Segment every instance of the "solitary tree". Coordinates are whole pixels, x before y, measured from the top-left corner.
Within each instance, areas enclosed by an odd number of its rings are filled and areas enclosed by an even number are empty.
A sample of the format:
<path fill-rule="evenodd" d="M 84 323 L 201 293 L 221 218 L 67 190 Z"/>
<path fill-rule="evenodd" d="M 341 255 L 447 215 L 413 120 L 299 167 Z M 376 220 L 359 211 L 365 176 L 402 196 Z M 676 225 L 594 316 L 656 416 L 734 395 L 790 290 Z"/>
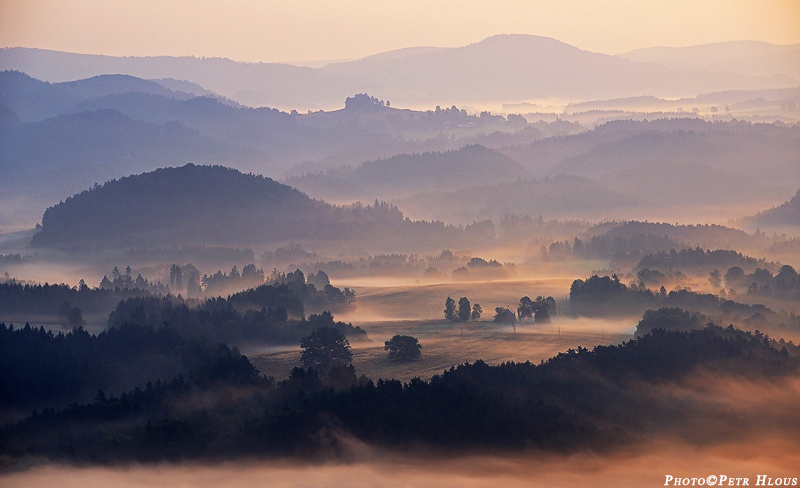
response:
<path fill-rule="evenodd" d="M 471 320 L 476 321 L 480 319 L 482 313 L 482 309 L 480 305 L 478 303 L 474 303 L 476 304 L 473 304 L 471 316 Z"/>
<path fill-rule="evenodd" d="M 415 337 L 403 335 L 395 335 L 389 340 L 385 342 L 385 350 L 389 351 L 388 358 L 390 359 L 405 360 L 417 360 L 421 355 L 421 346 Z"/>
<path fill-rule="evenodd" d="M 455 301 L 451 297 L 447 297 L 444 311 L 445 319 L 450 321 L 454 321 L 457 319 L 457 315 Z"/>
<path fill-rule="evenodd" d="M 352 355 L 349 342 L 342 333 L 332 327 L 322 327 L 313 331 L 309 336 L 302 338 L 300 344 L 302 351 L 301 360 L 305 367 L 318 369 L 319 371 L 327 372 L 334 366 L 346 364 L 352 362 Z"/>
<path fill-rule="evenodd" d="M 466 297 L 463 297 L 459 300 L 457 317 L 458 321 L 465 322 L 469 320 L 471 315 L 471 309 L 472 311 L 471 305 L 469 301 Z"/>

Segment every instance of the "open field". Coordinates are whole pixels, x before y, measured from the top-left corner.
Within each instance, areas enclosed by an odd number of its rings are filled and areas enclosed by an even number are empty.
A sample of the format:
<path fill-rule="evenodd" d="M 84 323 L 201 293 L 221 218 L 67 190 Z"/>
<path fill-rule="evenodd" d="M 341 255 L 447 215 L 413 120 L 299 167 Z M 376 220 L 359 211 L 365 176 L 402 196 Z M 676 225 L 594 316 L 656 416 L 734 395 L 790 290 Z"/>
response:
<path fill-rule="evenodd" d="M 355 309 L 336 315 L 336 320 L 351 322 L 367 331 L 368 341 L 353 342 L 353 363 L 359 375 L 363 374 L 373 379 L 392 378 L 407 381 L 414 377 L 426 379 L 456 365 L 481 359 L 490 364 L 498 364 L 506 361 L 537 362 L 572 348 L 619 343 L 632 337 L 638 318 L 622 319 L 614 321 L 555 317 L 551 324 L 544 325 L 525 322 L 516 327 L 492 322 L 495 306 L 507 306 L 515 310 L 521 296 L 553 296 L 563 301 L 573 279 L 568 278 L 539 279 L 421 284 L 401 284 L 384 280 L 362 280 L 354 286 L 357 296 Z M 262 374 L 280 379 L 286 378 L 294 366 L 301 366 L 299 345 L 292 348 L 242 349 Z M 483 316 L 480 322 L 451 323 L 443 319 L 444 302 L 447 295 L 457 300 L 463 295 L 483 306 Z M 416 336 L 422 346 L 422 359 L 413 362 L 389 361 L 383 343 L 396 334 Z"/>
<path fill-rule="evenodd" d="M 461 363 L 482 360 L 490 364 L 497 364 L 508 361 L 523 362 L 537 362 L 578 346 L 590 348 L 599 344 L 615 344 L 631 338 L 635 320 L 615 322 L 588 320 L 556 319 L 552 324 L 544 326 L 527 323 L 515 327 L 487 322 L 452 323 L 441 320 L 414 320 L 353 323 L 367 330 L 370 340 L 352 343 L 354 365 L 358 375 L 364 374 L 374 380 L 393 378 L 406 382 L 415 377 L 425 379 Z M 262 374 L 280 379 L 286 378 L 293 367 L 301 365 L 299 346 L 288 349 L 263 351 L 243 351 Z M 413 362 L 389 361 L 383 347 L 384 341 L 396 334 L 411 335 L 417 338 L 422 346 L 422 359 Z"/>
<path fill-rule="evenodd" d="M 510 307 L 514 311 L 521 297 L 552 296 L 558 301 L 565 299 L 568 295 L 570 286 L 574 278 L 560 278 L 451 282 L 426 284 L 412 283 L 385 285 L 379 280 L 363 280 L 354 282 L 333 283 L 337 286 L 350 286 L 356 291 L 356 306 L 352 311 L 337 313 L 337 320 L 360 322 L 391 320 L 428 320 L 442 317 L 446 297 L 452 297 L 457 303 L 460 297 L 467 297 L 472 304 L 479 303 L 484 311 L 483 319 L 491 318 L 495 307 Z"/>

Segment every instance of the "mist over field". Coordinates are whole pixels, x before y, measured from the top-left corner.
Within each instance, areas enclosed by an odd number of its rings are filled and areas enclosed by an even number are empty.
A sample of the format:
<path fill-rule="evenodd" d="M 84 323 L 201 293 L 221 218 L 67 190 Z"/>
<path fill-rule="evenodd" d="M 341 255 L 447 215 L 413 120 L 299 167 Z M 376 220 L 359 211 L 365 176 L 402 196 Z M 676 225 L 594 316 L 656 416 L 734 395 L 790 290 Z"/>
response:
<path fill-rule="evenodd" d="M 435 29 L 424 29 L 445 7 L 321 5 L 299 17 L 295 6 L 237 4 L 224 8 L 171 3 L 157 19 L 143 7 L 110 2 L 101 9 L 10 2 L 0 7 L 0 44 L 0 486 L 274 486 L 278 487 L 663 486 L 676 479 L 768 479 L 793 486 L 800 477 L 800 43 L 795 7 L 730 2 L 725 12 L 716 7 L 654 2 L 636 12 L 618 2 L 585 3 L 579 15 L 561 5 L 460 5 Z M 273 47 L 270 38 L 302 17 L 281 53 L 251 61 Z M 75 19 L 69 44 L 50 19 Z M 155 27 L 131 35 L 130 26 L 145 20 Z M 283 62 L 312 43 L 311 56 Z M 663 28 L 676 13 L 686 14 L 666 34 Z M 732 25 L 734 10 L 753 25 Z M 519 18 L 530 19 L 530 29 L 517 33 Z M 476 33 L 468 43 L 456 30 Z M 619 48 L 598 52 L 601 41 Z"/>

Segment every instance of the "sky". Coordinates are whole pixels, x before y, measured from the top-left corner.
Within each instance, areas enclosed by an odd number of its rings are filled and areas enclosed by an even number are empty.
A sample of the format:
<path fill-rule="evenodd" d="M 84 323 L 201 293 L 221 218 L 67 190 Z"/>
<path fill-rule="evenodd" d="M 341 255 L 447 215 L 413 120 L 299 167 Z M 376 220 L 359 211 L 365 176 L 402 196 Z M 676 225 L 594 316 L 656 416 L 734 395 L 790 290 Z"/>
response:
<path fill-rule="evenodd" d="M 800 43 L 800 0 L 378 0 L 0 0 L 0 47 L 30 47 L 91 54 L 142 56 L 157 55 L 221 57 L 250 62 L 291 62 L 352 59 L 399 48 L 417 46 L 457 47 L 473 43 L 495 34 L 531 34 L 552 37 L 585 50 L 613 54 L 651 46 L 683 46 L 734 40 L 757 40 L 780 44 Z"/>

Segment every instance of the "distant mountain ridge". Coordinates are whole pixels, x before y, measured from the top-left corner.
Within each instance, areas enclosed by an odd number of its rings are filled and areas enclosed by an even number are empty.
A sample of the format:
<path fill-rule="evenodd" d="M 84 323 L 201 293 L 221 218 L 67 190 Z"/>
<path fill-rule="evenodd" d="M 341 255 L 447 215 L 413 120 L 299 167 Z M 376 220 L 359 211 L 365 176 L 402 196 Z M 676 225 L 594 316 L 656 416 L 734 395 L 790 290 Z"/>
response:
<path fill-rule="evenodd" d="M 458 150 L 442 152 L 428 152 L 421 154 L 404 154 L 381 160 L 366 162 L 354 168 L 347 168 L 321 173 L 292 177 L 285 182 L 320 198 L 345 198 L 349 200 L 383 198 L 395 198 L 425 191 L 450 190 L 472 185 L 497 183 L 526 177 L 530 175 L 523 166 L 502 154 L 479 145 L 468 145 Z"/>
<path fill-rule="evenodd" d="M 780 45 L 757 41 L 730 41 L 685 47 L 656 47 L 639 49 L 620 54 L 619 57 L 639 62 L 689 66 L 705 69 L 771 76 L 769 75 L 781 74 L 800 81 L 800 44 Z"/>
<path fill-rule="evenodd" d="M 470 45 L 454 48 L 413 48 L 378 54 L 354 61 L 329 64 L 318 69 L 273 63 L 241 63 L 219 58 L 167 57 L 117 57 L 75 54 L 24 48 L 7 48 L 0 50 L 0 69 L 18 69 L 38 78 L 56 81 L 84 78 L 100 74 L 123 73 L 147 79 L 172 78 L 194 82 L 209 90 L 248 105 L 300 110 L 332 107 L 353 93 L 366 92 L 408 107 L 436 104 L 440 105 L 520 101 L 550 97 L 580 100 L 645 95 L 674 98 L 721 90 L 781 88 L 797 85 L 798 79 L 784 69 L 770 71 L 772 61 L 759 69 L 758 75 L 722 67 L 718 70 L 693 65 L 679 66 L 668 63 L 642 62 L 630 59 L 642 54 L 628 53 L 629 58 L 584 51 L 551 38 L 527 35 L 498 35 Z"/>
<path fill-rule="evenodd" d="M 652 206 L 643 199 L 627 196 L 608 190 L 601 184 L 587 178 L 569 175 L 560 175 L 554 178 L 522 179 L 494 184 L 477 184 L 450 191 L 429 191 L 396 200 L 398 207 L 405 213 L 415 218 L 438 219 L 455 223 L 468 223 L 477 219 L 490 219 L 497 222 L 505 215 L 542 215 L 550 219 L 603 219 L 631 209 L 651 210 Z"/>
<path fill-rule="evenodd" d="M 62 114 L 78 104 L 92 98 L 134 92 L 162 96 L 171 99 L 184 100 L 194 97 L 191 94 L 172 90 L 159 83 L 127 75 L 118 74 L 112 75 L 100 75 L 85 79 L 58 83 L 43 82 L 18 71 L 0 71 L 0 104 L 7 106 L 19 116 L 21 122 L 32 122 Z"/>

